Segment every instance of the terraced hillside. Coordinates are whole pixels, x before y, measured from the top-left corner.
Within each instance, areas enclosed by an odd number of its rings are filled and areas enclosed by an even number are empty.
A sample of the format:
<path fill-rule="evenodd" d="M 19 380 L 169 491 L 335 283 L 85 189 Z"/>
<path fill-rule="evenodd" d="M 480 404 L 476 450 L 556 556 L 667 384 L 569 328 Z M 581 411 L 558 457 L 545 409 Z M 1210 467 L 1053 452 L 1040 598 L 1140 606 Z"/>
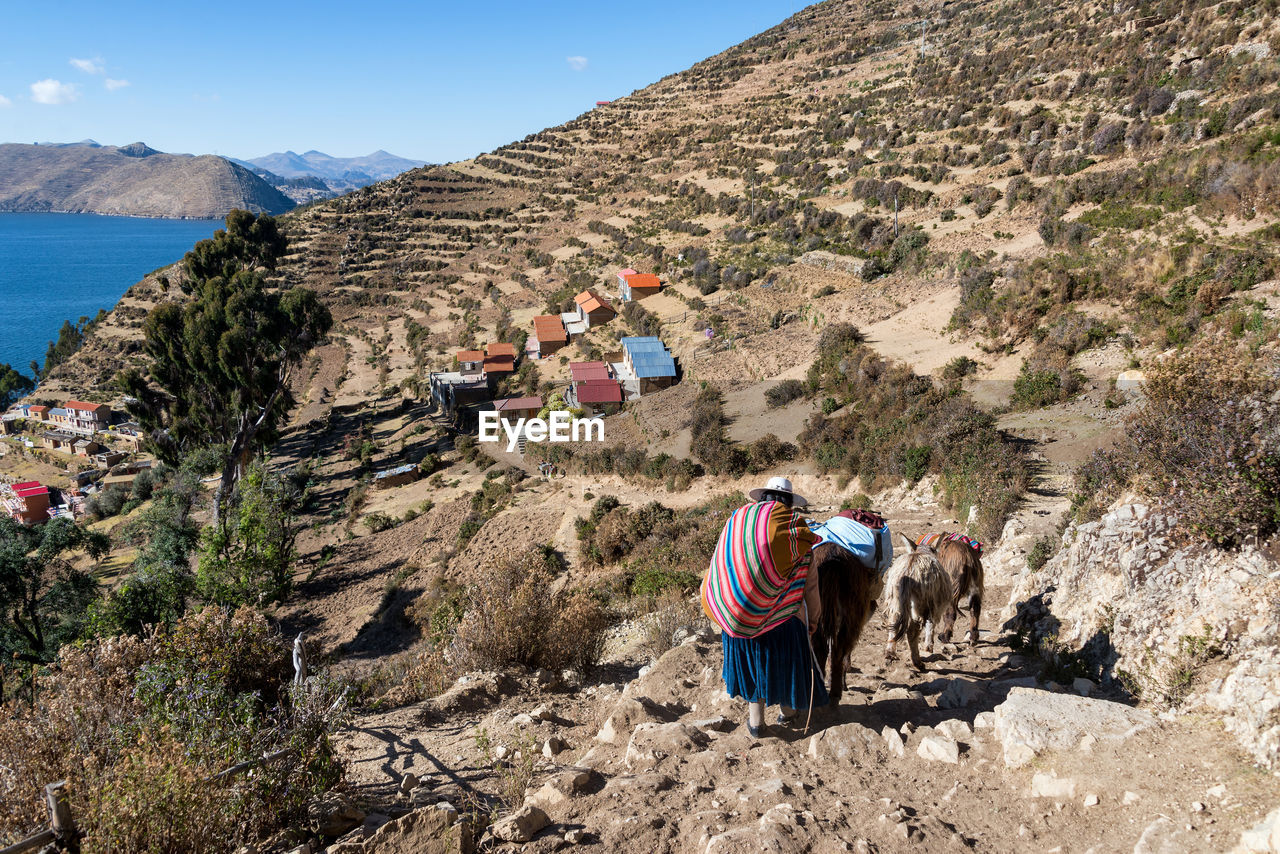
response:
<path fill-rule="evenodd" d="M 1211 424 L 1216 407 L 1159 410 L 1179 398 L 1170 370 L 1218 382 L 1239 367 L 1271 395 L 1277 360 L 1280 113 L 1280 30 L 1270 3 L 863 2 L 828 0 L 725 52 L 584 115 L 467 161 L 423 169 L 283 216 L 290 252 L 273 275 L 320 291 L 336 323 L 293 384 L 298 406 L 270 458 L 308 484 L 293 595 L 272 615 L 322 648 L 365 705 L 347 748 L 361 766 L 351 775 L 370 810 L 406 811 L 439 798 L 492 797 L 511 772 L 476 741 L 478 717 L 507 741 L 562 732 L 573 749 L 541 766 L 588 765 L 626 791 L 561 792 L 558 834 L 582 822 L 596 841 L 633 850 L 749 850 L 759 820 L 793 789 L 821 818 L 794 818 L 791 850 L 821 850 L 833 838 L 861 850 L 897 850 L 918 839 L 997 850 L 1130 850 L 1203 850 L 1230 845 L 1276 795 L 1275 781 L 1245 769 L 1276 764 L 1280 706 L 1274 538 L 1191 546 L 1171 531 L 1177 477 L 1094 452 L 1117 444 L 1158 458 L 1161 424 Z M 988 539 L 989 605 L 978 650 L 945 649 L 932 661 L 956 679 L 926 682 L 880 660 L 878 641 L 860 645 L 848 703 L 826 723 L 854 719 L 894 731 L 920 716 L 970 737 L 951 777 L 930 756 L 827 779 L 862 790 L 887 780 L 882 806 L 858 794 L 857 813 L 878 829 L 845 827 L 839 790 L 786 777 L 756 810 L 741 775 L 806 773 L 772 748 L 715 779 L 715 791 L 634 770 L 631 758 L 592 744 L 623 683 L 659 653 L 636 636 L 699 620 L 677 596 L 658 607 L 655 595 L 695 585 L 727 502 L 771 474 L 789 474 L 820 514 L 872 503 L 906 533 L 965 528 Z M 465 438 L 429 404 L 429 372 L 451 368 L 456 350 L 525 339 L 535 315 L 566 310 L 585 287 L 616 298 L 619 269 L 657 273 L 665 287 L 551 358 L 525 362 L 502 391 L 546 394 L 567 380 L 567 362 L 617 351 L 622 335 L 659 334 L 680 362 L 680 381 L 607 419 L 608 447 L 555 455 L 562 476 L 542 476 L 537 449 L 522 457 Z M 511 712 L 561 688 L 554 675 L 522 673 L 509 701 L 492 673 L 439 694 L 461 671 L 455 627 L 475 586 L 506 566 L 514 550 L 555 563 L 555 590 L 586 590 L 629 617 L 610 636 L 605 666 L 569 678 L 563 725 L 536 718 L 518 734 Z M 1052 774 L 1003 771 L 989 736 L 943 720 L 943 694 L 963 678 L 1059 693 L 1086 673 L 1105 697 L 1170 710 L 1203 687 L 1205 718 L 1164 717 L 1151 735 L 1095 758 L 1054 759 L 1094 796 L 1035 794 Z M 137 284 L 76 356 L 43 382 L 36 398 L 111 399 L 115 371 L 139 358 L 142 318 L 158 301 L 181 298 L 177 266 Z M 694 704 L 741 717 L 741 704 L 715 699 L 715 647 L 695 640 L 670 655 L 692 674 L 657 718 L 696 728 Z M 1174 778 L 1127 796 L 1170 745 L 1194 746 Z M 424 478 L 376 490 L 374 472 L 413 463 Z M 654 819 L 677 802 L 700 803 L 697 820 L 680 827 Z M 635 809 L 647 829 L 605 816 L 619 803 Z M 901 737 L 881 734 L 866 752 L 880 762 Z M 432 761 L 430 792 L 402 782 Z M 1054 587 L 1078 592 L 1068 625 Z M 1003 813 L 997 791 L 1034 792 Z M 755 748 L 737 732 L 725 744 L 739 758 Z M 1164 383 L 1143 400 L 1144 372 Z M 1184 356 L 1215 345 L 1219 361 Z M 994 711 L 997 690 L 969 710 Z M 1102 650 L 1106 665 L 1085 664 L 1085 652 Z M 683 756 L 662 767 L 679 779 Z"/>

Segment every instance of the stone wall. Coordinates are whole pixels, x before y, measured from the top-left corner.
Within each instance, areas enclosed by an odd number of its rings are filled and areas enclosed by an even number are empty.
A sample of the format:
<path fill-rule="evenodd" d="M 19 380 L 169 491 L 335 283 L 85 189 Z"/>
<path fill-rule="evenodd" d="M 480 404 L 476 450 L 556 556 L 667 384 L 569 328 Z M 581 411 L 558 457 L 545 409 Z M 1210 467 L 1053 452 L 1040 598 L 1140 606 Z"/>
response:
<path fill-rule="evenodd" d="M 1005 627 L 1023 632 L 1031 643 L 1042 644 L 1047 639 L 1061 649 L 1078 652 L 1103 682 L 1114 682 L 1122 671 L 1149 689 L 1177 683 L 1178 676 L 1194 670 L 1200 653 L 1211 647 L 1222 651 L 1195 679 L 1180 707 L 1218 715 L 1256 761 L 1269 768 L 1280 768 L 1280 565 L 1260 548 L 1248 546 L 1234 552 L 1219 550 L 1181 534 L 1172 515 L 1131 500 L 1115 504 L 1100 521 L 1068 526 L 1059 551 L 1038 573 L 1025 570 L 1014 580 Z"/>

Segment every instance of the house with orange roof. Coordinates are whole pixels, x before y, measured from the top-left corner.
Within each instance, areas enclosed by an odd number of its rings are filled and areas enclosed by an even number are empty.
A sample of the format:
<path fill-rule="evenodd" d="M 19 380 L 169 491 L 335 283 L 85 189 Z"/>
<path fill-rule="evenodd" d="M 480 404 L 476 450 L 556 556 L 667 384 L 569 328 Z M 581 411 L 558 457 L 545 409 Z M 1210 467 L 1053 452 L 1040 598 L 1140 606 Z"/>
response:
<path fill-rule="evenodd" d="M 500 374 L 511 373 L 515 371 L 515 360 L 516 354 L 514 344 L 506 343 L 491 343 L 486 346 L 483 362 L 483 368 L 486 374 Z"/>
<path fill-rule="evenodd" d="M 539 358 L 544 358 L 556 352 L 568 343 L 568 335 L 562 319 L 559 315 L 541 315 L 533 318 L 534 334 Z"/>
<path fill-rule="evenodd" d="M 465 374 L 479 372 L 483 370 L 483 365 L 485 354 L 479 350 L 463 350 L 456 353 L 456 361 L 460 372 Z"/>
<path fill-rule="evenodd" d="M 633 272 L 629 275 L 619 274 L 620 283 L 620 301 L 625 302 L 641 299 L 659 293 L 662 285 L 657 275 L 637 273 Z"/>
<path fill-rule="evenodd" d="M 609 303 L 605 300 L 593 289 L 588 289 L 575 297 L 579 317 L 587 328 L 605 323 L 612 319 L 616 316 L 616 312 Z"/>

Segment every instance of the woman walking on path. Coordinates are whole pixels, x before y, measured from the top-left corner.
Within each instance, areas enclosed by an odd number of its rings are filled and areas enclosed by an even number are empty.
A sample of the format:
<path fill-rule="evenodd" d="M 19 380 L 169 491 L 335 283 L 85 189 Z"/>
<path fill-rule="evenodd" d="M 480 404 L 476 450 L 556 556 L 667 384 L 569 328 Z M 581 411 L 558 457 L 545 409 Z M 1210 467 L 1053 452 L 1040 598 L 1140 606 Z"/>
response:
<path fill-rule="evenodd" d="M 733 512 L 725 525 L 702 587 L 702 604 L 709 617 L 722 629 L 723 676 L 728 694 L 748 701 L 748 731 L 757 739 L 764 731 L 764 707 L 780 705 L 779 725 L 795 721 L 799 709 L 828 703 L 824 682 L 813 661 L 809 637 L 816 626 L 821 612 L 816 574 L 810 575 L 809 553 L 817 538 L 792 508 L 808 503 L 794 492 L 788 478 L 774 477 L 763 487 L 750 491 L 751 503 Z"/>

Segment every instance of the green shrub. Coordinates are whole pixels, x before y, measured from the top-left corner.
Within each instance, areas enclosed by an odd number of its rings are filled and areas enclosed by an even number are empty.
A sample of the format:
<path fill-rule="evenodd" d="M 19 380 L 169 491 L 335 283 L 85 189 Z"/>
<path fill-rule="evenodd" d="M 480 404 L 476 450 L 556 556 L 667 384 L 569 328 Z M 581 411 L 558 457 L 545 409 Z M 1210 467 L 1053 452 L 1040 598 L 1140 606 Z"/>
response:
<path fill-rule="evenodd" d="M 804 396 L 805 392 L 804 384 L 799 379 L 786 379 L 765 391 L 765 400 L 769 408 L 778 408 L 786 405 Z"/>
<path fill-rule="evenodd" d="M 1037 572 L 1046 564 L 1053 555 L 1055 550 L 1055 542 L 1053 538 L 1044 536 L 1037 539 L 1026 556 L 1026 561 L 1028 568 L 1031 572 Z"/>

